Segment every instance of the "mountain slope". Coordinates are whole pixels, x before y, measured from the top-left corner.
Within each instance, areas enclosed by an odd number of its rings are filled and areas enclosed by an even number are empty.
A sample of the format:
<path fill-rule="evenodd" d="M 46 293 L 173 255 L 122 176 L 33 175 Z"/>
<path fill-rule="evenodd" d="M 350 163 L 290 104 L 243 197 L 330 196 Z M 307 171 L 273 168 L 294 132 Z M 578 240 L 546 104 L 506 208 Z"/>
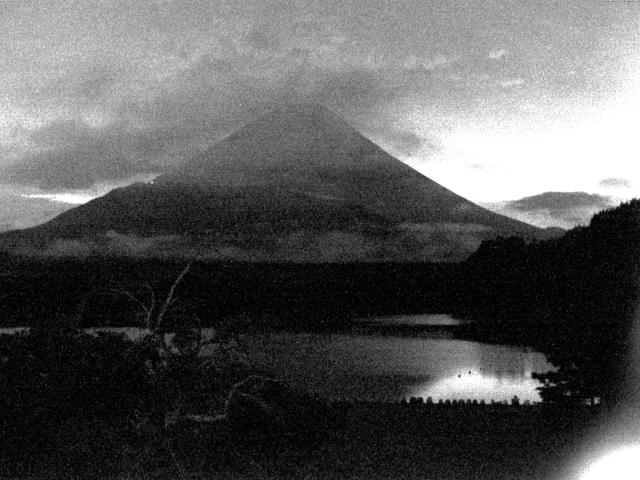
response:
<path fill-rule="evenodd" d="M 300 191 L 312 196 L 368 206 L 391 221 L 402 222 L 473 222 L 503 225 L 516 230 L 530 231 L 530 226 L 504 217 L 499 218 L 429 179 L 391 156 L 324 107 L 304 104 L 280 108 L 241 129 L 177 170 L 156 179 L 153 184 L 164 185 L 186 184 L 207 187 L 234 187 L 263 186 Z"/>
<path fill-rule="evenodd" d="M 44 225 L 0 236 L 2 244 L 17 248 L 62 253 L 72 239 L 75 250 L 133 254 L 172 255 L 199 255 L 247 260 L 345 261 L 354 260 L 457 260 L 471 253 L 481 240 L 498 235 L 518 235 L 533 239 L 540 234 L 539 229 L 481 208 L 424 176 L 391 156 L 324 107 L 305 104 L 281 107 L 245 126 L 185 164 L 147 184 L 139 183 L 120 189 L 64 213 Z"/>

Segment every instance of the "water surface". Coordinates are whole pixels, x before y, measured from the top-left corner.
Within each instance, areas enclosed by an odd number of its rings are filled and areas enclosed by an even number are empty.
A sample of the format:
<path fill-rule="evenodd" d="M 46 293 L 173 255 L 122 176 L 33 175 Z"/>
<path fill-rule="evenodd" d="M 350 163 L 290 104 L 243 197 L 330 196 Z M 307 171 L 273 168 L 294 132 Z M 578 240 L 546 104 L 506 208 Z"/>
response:
<path fill-rule="evenodd" d="M 369 317 L 365 317 L 357 319 L 356 322 L 361 323 L 400 326 L 453 326 L 460 325 L 464 322 L 447 314 L 417 314 L 415 315 L 398 315 Z"/>
<path fill-rule="evenodd" d="M 287 334 L 255 335 L 242 339 L 254 364 L 271 371 L 293 385 L 325 398 L 397 400 L 414 396 L 434 399 L 468 399 L 505 401 L 517 396 L 522 400 L 539 401 L 538 382 L 531 378 L 531 373 L 548 371 L 552 368 L 541 353 L 508 346 L 488 344 L 460 340 L 335 334 Z"/>
<path fill-rule="evenodd" d="M 497 401 L 511 400 L 515 396 L 522 400 L 540 401 L 536 388 L 541 384 L 531 378 L 531 372 L 545 372 L 553 368 L 541 353 L 516 347 L 444 338 L 420 338 L 354 334 L 283 333 L 257 333 L 240 336 L 243 348 L 253 365 L 286 381 L 294 387 L 328 399 L 398 400 L 411 397 L 431 397 L 434 401 L 450 399 Z M 408 315 L 402 316 L 367 318 L 363 321 L 395 326 L 410 325 L 458 325 L 459 321 L 445 315 Z M 106 330 L 124 333 L 131 338 L 138 339 L 147 333 L 141 328 L 112 328 L 108 329 L 92 329 L 88 331 Z M 6 333 L 18 329 L 1 329 Z"/>

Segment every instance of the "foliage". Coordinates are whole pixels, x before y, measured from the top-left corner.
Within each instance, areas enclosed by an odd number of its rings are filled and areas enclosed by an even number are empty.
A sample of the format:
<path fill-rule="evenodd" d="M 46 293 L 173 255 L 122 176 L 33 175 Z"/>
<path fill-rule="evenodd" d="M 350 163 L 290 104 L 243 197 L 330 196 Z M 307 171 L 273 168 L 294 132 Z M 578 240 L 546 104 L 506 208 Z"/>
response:
<path fill-rule="evenodd" d="M 80 419 L 87 424 L 105 422 L 130 426 L 140 412 L 148 411 L 154 400 L 154 387 L 148 374 L 146 363 L 149 353 L 145 346 L 128 341 L 121 335 L 102 333 L 96 336 L 70 329 L 57 328 L 53 329 L 37 329 L 27 332 L 0 336 L 0 405 L 2 429 L 5 434 L 2 440 L 4 451 L 32 452 L 55 447 L 60 449 L 59 436 L 66 426 Z"/>
<path fill-rule="evenodd" d="M 630 333 L 640 285 L 640 200 L 633 200 L 616 208 L 596 214 L 588 227 L 577 227 L 560 238 L 526 245 L 517 239 L 499 239 L 484 243 L 466 264 L 467 278 L 462 311 L 466 316 L 495 319 L 486 323 L 487 329 L 498 323 L 505 332 L 518 332 L 518 340 L 540 349 L 559 370 L 536 376 L 543 384 L 541 391 L 543 398 L 550 402 L 580 402 L 598 397 L 607 402 L 615 402 L 623 395 L 624 369 L 628 362 Z"/>
<path fill-rule="evenodd" d="M 185 328 L 159 349 L 156 336 L 148 335 L 135 342 L 121 334 L 102 332 L 94 334 L 68 328 L 56 321 L 54 325 L 13 334 L 0 335 L 0 422 L 2 459 L 11 462 L 69 465 L 76 469 L 112 469 L 131 461 L 135 453 L 147 449 L 150 461 L 170 457 L 166 423 L 168 414 L 209 413 L 223 410 L 227 393 L 232 385 L 248 375 L 248 368 L 227 336 L 215 334 L 205 341 L 198 330 Z M 211 355 L 201 356 L 200 348 L 206 343 Z M 147 460 L 133 458 L 134 462 Z"/>

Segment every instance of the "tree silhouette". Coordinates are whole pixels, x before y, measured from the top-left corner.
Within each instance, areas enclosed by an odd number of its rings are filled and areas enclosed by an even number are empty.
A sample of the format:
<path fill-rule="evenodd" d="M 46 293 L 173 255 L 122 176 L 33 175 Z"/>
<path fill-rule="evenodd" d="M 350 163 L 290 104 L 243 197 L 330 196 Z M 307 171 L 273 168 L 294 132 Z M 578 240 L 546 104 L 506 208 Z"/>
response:
<path fill-rule="evenodd" d="M 466 262 L 458 309 L 461 314 L 478 319 L 476 330 L 494 338 L 528 344 L 542 351 L 558 371 L 535 375 L 543 384 L 541 391 L 544 400 L 551 402 L 572 402 L 593 401 L 598 398 L 607 403 L 618 401 L 624 393 L 622 387 L 629 354 L 632 323 L 640 284 L 640 200 L 632 200 L 615 208 L 598 213 L 592 219 L 589 226 L 573 228 L 560 238 L 526 245 L 517 238 L 501 238 L 483 243 L 476 253 Z"/>
<path fill-rule="evenodd" d="M 588 228 L 579 230 L 564 242 L 559 241 L 556 247 L 561 250 L 561 256 L 565 258 L 561 273 L 565 283 L 561 290 L 562 294 L 557 303 L 557 313 L 562 315 L 561 321 L 552 323 L 547 340 L 537 345 L 559 369 L 557 376 L 541 377 L 546 381 L 552 380 L 550 388 L 563 388 L 575 398 L 592 400 L 598 396 L 606 403 L 619 402 L 624 394 L 624 381 L 630 353 L 634 313 L 637 306 L 640 275 L 640 200 L 633 200 L 618 207 L 595 215 Z"/>

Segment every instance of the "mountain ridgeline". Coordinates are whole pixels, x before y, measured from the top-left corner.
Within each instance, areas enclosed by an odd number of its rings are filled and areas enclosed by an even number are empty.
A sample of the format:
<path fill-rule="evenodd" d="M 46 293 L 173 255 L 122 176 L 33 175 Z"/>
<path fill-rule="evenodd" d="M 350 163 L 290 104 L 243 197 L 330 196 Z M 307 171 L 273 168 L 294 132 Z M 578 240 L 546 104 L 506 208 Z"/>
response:
<path fill-rule="evenodd" d="M 541 229 L 486 210 L 461 197 L 397 160 L 358 132 L 334 113 L 319 105 L 297 104 L 278 108 L 248 124 L 184 164 L 148 183 L 138 183 L 112 191 L 104 196 L 65 212 L 47 223 L 30 229 L 0 235 L 0 246 L 6 250 L 49 255 L 76 256 L 95 254 L 178 258 L 195 257 L 215 260 L 321 262 L 384 261 L 456 261 L 466 258 L 487 238 L 515 235 L 531 240 L 546 235 Z"/>

